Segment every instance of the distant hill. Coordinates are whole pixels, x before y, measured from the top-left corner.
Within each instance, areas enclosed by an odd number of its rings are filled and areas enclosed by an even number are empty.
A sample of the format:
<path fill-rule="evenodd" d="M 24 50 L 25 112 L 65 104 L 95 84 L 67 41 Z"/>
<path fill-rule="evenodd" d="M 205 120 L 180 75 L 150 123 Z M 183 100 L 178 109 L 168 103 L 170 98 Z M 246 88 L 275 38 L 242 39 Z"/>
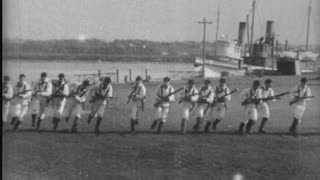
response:
<path fill-rule="evenodd" d="M 129 60 L 152 61 L 183 61 L 188 62 L 193 61 L 195 56 L 201 55 L 202 49 L 202 43 L 190 41 L 182 42 L 159 42 L 140 40 L 116 40 L 109 42 L 97 39 L 90 39 L 83 41 L 73 39 L 57 40 L 27 40 L 16 39 L 12 40 L 3 40 L 3 58 L 10 59 L 36 59 L 51 60 L 49 59 L 64 60 L 72 59 L 81 60 L 97 60 L 97 59 L 113 61 Z M 206 48 L 207 52 L 213 52 L 213 43 L 207 43 Z"/>

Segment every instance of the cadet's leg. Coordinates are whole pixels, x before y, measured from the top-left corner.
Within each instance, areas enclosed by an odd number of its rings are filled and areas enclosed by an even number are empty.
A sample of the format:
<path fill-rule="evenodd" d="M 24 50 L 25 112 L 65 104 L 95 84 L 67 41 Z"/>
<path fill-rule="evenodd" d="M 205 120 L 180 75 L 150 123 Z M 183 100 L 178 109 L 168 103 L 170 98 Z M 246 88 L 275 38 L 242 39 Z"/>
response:
<path fill-rule="evenodd" d="M 158 131 L 156 132 L 161 133 L 161 130 L 163 125 L 166 121 L 167 116 L 169 111 L 169 107 L 168 106 L 164 106 L 162 109 L 162 111 L 161 116 L 162 114 L 161 119 L 158 126 Z"/>
<path fill-rule="evenodd" d="M 212 129 L 215 131 L 218 124 L 224 119 L 226 115 L 226 110 L 227 112 L 225 105 L 218 105 L 217 109 L 216 107 L 216 111 L 215 113 L 217 116 L 216 120 L 213 122 Z"/>
<path fill-rule="evenodd" d="M 105 104 L 101 104 L 98 108 L 97 115 L 98 113 L 98 116 L 95 128 L 95 132 L 97 135 L 100 134 L 100 126 L 102 119 L 104 115 L 104 111 L 106 106 Z"/>
<path fill-rule="evenodd" d="M 42 121 L 44 120 L 46 116 L 45 115 L 45 109 L 47 105 L 47 101 L 46 103 L 47 100 L 44 98 L 40 100 L 40 108 L 39 112 L 38 116 L 39 114 L 37 125 L 37 129 L 39 129 Z"/>
<path fill-rule="evenodd" d="M 88 124 L 90 124 L 92 119 L 92 118 L 96 117 L 97 111 L 99 106 L 97 102 L 95 102 L 91 104 L 91 111 L 88 118 Z"/>
<path fill-rule="evenodd" d="M 249 114 L 249 118 L 250 116 L 248 123 L 246 125 L 246 133 L 250 134 L 251 133 L 251 129 L 253 125 L 254 125 L 258 118 L 258 113 L 256 108 L 251 108 L 251 112 Z"/>
<path fill-rule="evenodd" d="M 137 119 L 137 114 L 138 108 L 136 103 L 134 102 L 132 103 L 131 112 L 131 116 L 130 120 L 131 126 L 130 130 L 133 132 L 135 131 L 135 127 Z"/>
<path fill-rule="evenodd" d="M 34 99 L 31 103 L 32 107 L 32 116 L 31 114 L 32 122 L 32 127 L 35 127 L 36 125 L 36 120 L 38 113 L 39 115 L 40 107 L 40 102 L 37 98 L 35 101 Z"/>
<path fill-rule="evenodd" d="M 15 122 L 14 130 L 16 130 L 21 123 L 24 117 L 27 112 L 28 108 L 28 104 L 22 104 L 20 105 L 21 109 L 20 107 L 20 111 L 16 124 Z"/>
<path fill-rule="evenodd" d="M 289 130 L 290 132 L 295 134 L 296 133 L 297 133 L 298 124 L 300 123 L 303 115 L 305 111 L 306 107 L 305 105 L 296 105 L 293 107 L 294 113 L 293 111 L 294 115 L 293 121 Z"/>
<path fill-rule="evenodd" d="M 268 105 L 265 103 L 264 102 L 261 106 L 260 112 L 262 117 L 263 117 L 261 121 L 261 123 L 259 129 L 259 133 L 267 133 L 264 130 L 264 126 L 268 120 L 270 116 L 270 113 Z"/>
<path fill-rule="evenodd" d="M 198 113 L 199 112 L 197 119 L 196 117 L 196 123 L 193 127 L 193 129 L 196 133 L 199 129 L 201 124 L 201 120 L 202 121 L 204 117 L 205 105 L 200 105 L 198 109 Z"/>
<path fill-rule="evenodd" d="M 186 121 L 189 120 L 190 110 L 190 106 L 187 105 L 189 104 L 185 104 L 183 109 L 182 118 L 183 116 L 181 123 L 181 134 L 185 134 L 186 132 Z"/>
<path fill-rule="evenodd" d="M 60 121 L 62 117 L 63 113 L 66 103 L 66 99 L 64 98 L 65 99 L 61 100 L 57 107 L 58 107 L 57 109 L 56 116 L 57 120 L 56 118 L 56 123 L 54 125 L 54 130 L 56 130 L 56 128 L 57 128 Z"/>
<path fill-rule="evenodd" d="M 161 122 L 162 111 L 162 107 L 160 106 L 158 107 L 156 107 L 155 112 L 155 119 L 152 124 L 151 127 L 151 129 L 154 129 L 157 125 L 160 120 Z"/>

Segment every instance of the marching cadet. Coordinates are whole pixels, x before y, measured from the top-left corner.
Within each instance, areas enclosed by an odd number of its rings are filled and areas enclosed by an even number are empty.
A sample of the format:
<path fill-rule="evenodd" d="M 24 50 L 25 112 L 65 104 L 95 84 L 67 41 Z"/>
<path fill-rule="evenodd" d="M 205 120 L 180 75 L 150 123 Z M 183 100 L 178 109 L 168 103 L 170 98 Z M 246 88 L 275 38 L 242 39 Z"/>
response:
<path fill-rule="evenodd" d="M 182 119 L 181 124 L 181 134 L 185 134 L 186 132 L 187 124 L 185 123 L 189 120 L 190 116 L 190 112 L 195 108 L 196 103 L 198 99 L 198 91 L 195 86 L 194 84 L 194 80 L 190 79 L 187 83 L 187 87 L 185 87 L 184 92 L 183 90 L 181 94 L 182 96 L 182 100 L 178 103 L 183 103 Z"/>
<path fill-rule="evenodd" d="M 307 102 L 308 101 L 312 98 L 311 91 L 308 85 L 307 84 L 307 78 L 303 77 L 300 81 L 300 85 L 296 86 L 293 90 L 293 99 L 290 103 L 293 107 L 293 121 L 290 127 L 289 131 L 294 134 L 297 132 L 297 127 L 301 120 L 306 108 Z"/>
<path fill-rule="evenodd" d="M 11 125 L 14 125 L 13 130 L 16 131 L 18 127 L 21 123 L 23 119 L 23 118 L 27 112 L 31 95 L 32 95 L 31 89 L 29 85 L 25 80 L 25 76 L 26 77 L 24 74 L 20 74 L 19 77 L 19 81 L 16 86 L 15 88 L 14 101 L 13 99 L 14 105 L 14 113 L 11 123 Z"/>
<path fill-rule="evenodd" d="M 174 94 L 174 89 L 172 85 L 170 83 L 170 79 L 169 77 L 165 77 L 163 80 L 163 83 L 159 86 L 157 87 L 156 96 L 157 96 L 156 100 L 155 109 L 156 107 L 155 118 L 151 126 L 151 129 L 154 129 L 158 124 L 157 133 L 161 133 L 161 129 L 163 125 L 166 121 L 167 116 L 169 112 L 170 101 L 171 102 L 175 100 Z"/>
<path fill-rule="evenodd" d="M 200 93 L 199 98 L 197 102 L 198 108 L 198 116 L 196 119 L 196 123 L 193 127 L 193 129 L 196 133 L 198 131 L 202 123 L 205 119 L 208 111 L 209 111 L 211 103 L 213 102 L 214 98 L 214 93 L 211 86 L 211 81 L 207 79 L 207 80 L 204 81 L 204 86 L 200 89 Z M 205 128 L 206 129 L 208 129 L 210 127 L 210 123 L 208 122 L 207 121 Z"/>
<path fill-rule="evenodd" d="M 92 103 L 92 107 L 91 112 L 88 118 L 88 123 L 89 125 L 92 119 L 92 118 L 97 117 L 97 119 L 95 127 L 95 133 L 98 134 L 101 132 L 99 130 L 101 122 L 104 115 L 104 112 L 107 105 L 112 97 L 113 93 L 113 89 L 111 84 L 111 80 L 110 77 L 106 77 L 102 80 L 104 81 L 97 86 L 92 88 L 89 93 L 92 99 L 89 101 Z"/>
<path fill-rule="evenodd" d="M 265 123 L 269 120 L 270 116 L 270 112 L 268 104 L 268 102 L 264 101 L 260 104 L 259 105 L 258 110 L 262 117 L 261 123 L 259 129 L 258 133 L 266 133 L 263 128 L 264 128 Z M 262 98 L 274 97 L 274 91 L 271 87 L 272 83 L 272 80 L 271 79 L 267 79 L 266 81 L 265 79 L 265 86 L 261 87 L 262 91 Z M 272 101 L 275 101 L 275 99 L 272 99 Z"/>
<path fill-rule="evenodd" d="M 2 122 L 5 123 L 7 122 L 7 120 L 10 108 L 10 102 L 13 96 L 13 89 L 12 85 L 9 84 L 10 80 L 10 77 L 8 76 L 4 76 L 4 80 L 2 84 Z"/>
<path fill-rule="evenodd" d="M 231 95 L 226 95 L 230 93 L 230 89 L 227 87 L 225 78 L 220 78 L 219 81 L 219 86 L 216 87 L 215 92 L 215 100 L 216 104 L 214 104 L 212 112 L 213 114 L 213 119 L 215 119 L 212 124 L 212 129 L 215 131 L 218 124 L 219 123 L 225 118 L 227 109 L 227 102 L 231 100 Z M 208 128 L 204 130 L 207 132 L 209 131 L 209 128 Z M 210 127 L 210 123 L 209 121 L 209 125 Z"/>
<path fill-rule="evenodd" d="M 32 101 L 32 126 L 35 127 L 35 125 L 37 129 L 39 129 L 42 121 L 45 117 L 45 108 L 46 108 L 48 104 L 47 101 L 49 97 L 52 93 L 52 85 L 47 76 L 47 73 L 43 72 L 41 74 L 40 80 L 35 84 L 34 88 L 34 92 L 31 98 L 35 100 Z M 38 115 L 38 119 L 37 124 L 35 124 L 37 115 Z"/>
<path fill-rule="evenodd" d="M 257 100 L 262 98 L 262 94 L 260 86 L 260 81 L 256 80 L 255 80 L 251 88 L 247 88 L 243 90 L 243 92 L 239 95 L 243 95 L 245 98 L 245 102 L 244 100 L 243 104 L 245 107 L 245 113 L 248 119 L 245 121 L 240 123 L 239 129 L 238 131 L 240 135 L 241 133 L 242 135 L 244 126 L 245 126 L 246 130 L 246 132 L 249 134 L 251 131 L 252 126 L 254 125 L 258 118 L 258 116 L 257 105 L 260 104 L 261 101 Z"/>
<path fill-rule="evenodd" d="M 61 72 L 58 76 L 59 79 L 57 83 L 55 84 L 54 89 L 54 93 L 51 98 L 52 98 L 53 104 L 53 111 L 54 113 L 52 122 L 53 124 L 53 129 L 55 132 L 62 117 L 62 116 L 65 106 L 67 100 L 66 98 L 69 94 L 69 87 L 65 79 L 65 75 L 62 73 Z M 50 99 L 49 100 L 50 102 Z"/>
<path fill-rule="evenodd" d="M 77 133 L 77 127 L 78 119 L 82 118 L 81 117 L 83 104 L 86 100 L 86 94 L 88 93 L 89 87 L 90 84 L 88 80 L 84 80 L 80 86 L 74 88 L 72 92 L 71 92 L 69 96 L 71 101 L 71 107 L 67 119 L 66 117 L 66 122 L 68 122 L 69 118 L 72 118 L 72 116 L 75 116 L 72 127 L 71 132 L 75 133 L 76 131 Z"/>
<path fill-rule="evenodd" d="M 129 103 L 132 98 L 131 115 L 131 120 L 130 118 L 131 124 L 131 131 L 134 132 L 135 130 L 135 125 L 139 124 L 138 123 L 138 112 L 140 107 L 143 111 L 144 106 L 144 102 L 146 95 L 146 89 L 142 81 L 142 78 L 139 76 L 137 76 L 135 85 L 133 86 L 131 91 L 128 97 L 128 101 Z"/>

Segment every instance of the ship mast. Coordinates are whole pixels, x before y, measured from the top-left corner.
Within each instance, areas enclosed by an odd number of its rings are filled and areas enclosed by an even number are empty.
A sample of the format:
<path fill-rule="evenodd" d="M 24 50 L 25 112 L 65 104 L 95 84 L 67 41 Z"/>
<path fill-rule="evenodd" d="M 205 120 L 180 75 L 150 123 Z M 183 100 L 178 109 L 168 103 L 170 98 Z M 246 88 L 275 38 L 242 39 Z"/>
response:
<path fill-rule="evenodd" d="M 216 32 L 216 36 L 215 51 L 215 57 L 217 54 L 217 44 L 219 32 L 219 26 L 220 12 L 220 4 L 219 2 L 218 12 L 217 19 Z"/>
<path fill-rule="evenodd" d="M 255 5 L 256 1 L 254 0 L 253 0 L 252 9 L 253 7 L 252 12 L 252 19 L 251 28 L 251 32 L 250 47 L 250 56 L 253 56 L 253 42 L 254 28 L 254 21 L 255 9 Z"/>
<path fill-rule="evenodd" d="M 309 0 L 308 15 L 308 20 L 307 29 L 306 42 L 305 49 L 307 52 L 308 48 L 309 42 L 309 37 L 310 23 L 311 8 L 311 0 Z"/>

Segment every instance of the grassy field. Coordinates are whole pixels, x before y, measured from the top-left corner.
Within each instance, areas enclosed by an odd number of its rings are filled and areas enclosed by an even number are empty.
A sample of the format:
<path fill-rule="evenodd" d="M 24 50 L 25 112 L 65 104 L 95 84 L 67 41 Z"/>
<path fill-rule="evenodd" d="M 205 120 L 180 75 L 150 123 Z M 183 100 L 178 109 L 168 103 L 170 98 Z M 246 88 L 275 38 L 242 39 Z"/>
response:
<path fill-rule="evenodd" d="M 147 84 L 148 94 L 145 112 L 141 113 L 140 123 L 135 134 L 128 133 L 130 108 L 126 103 L 126 98 L 128 91 L 128 85 L 115 85 L 115 96 L 120 97 L 113 101 L 107 110 L 101 128 L 103 132 L 99 137 L 93 134 L 94 123 L 88 126 L 86 122 L 87 114 L 79 123 L 79 133 L 75 134 L 68 133 L 72 124 L 60 123 L 58 133 L 51 132 L 52 126 L 50 117 L 43 123 L 41 132 L 37 132 L 32 129 L 30 115 L 27 116 L 18 133 L 9 131 L 3 134 L 3 158 L 2 162 L 3 179 L 118 179 L 122 180 L 141 179 L 231 179 L 234 174 L 241 173 L 247 179 L 320 179 L 320 111 L 320 84 L 319 75 L 311 75 L 309 83 L 313 93 L 317 98 L 309 103 L 300 127 L 300 136 L 291 136 L 287 132 L 292 120 L 292 115 L 288 97 L 271 105 L 271 120 L 266 124 L 266 129 L 269 133 L 265 135 L 256 134 L 240 136 L 235 133 L 241 120 L 245 118 L 240 102 L 242 98 L 235 94 L 232 98 L 227 117 L 219 126 L 217 132 L 208 134 L 193 134 L 189 133 L 183 136 L 179 134 L 179 130 L 181 119 L 180 113 L 182 108 L 177 102 L 173 103 L 166 123 L 163 128 L 163 134 L 159 135 L 152 133 L 149 128 L 153 119 L 153 91 L 157 84 Z M 273 77 L 274 88 L 277 93 L 284 92 L 292 89 L 299 81 L 300 77 L 288 76 Z M 263 81 L 268 77 L 229 77 L 228 82 L 230 88 L 244 88 L 251 85 L 252 80 L 257 79 Z M 195 115 L 188 123 L 189 131 L 195 122 Z M 177 88 L 183 86 L 182 82 L 171 83 Z M 257 123 L 254 127 L 254 132 L 258 131 Z M 6 125 L 5 129 L 12 128 Z M 214 84 L 219 80 L 215 79 Z"/>

